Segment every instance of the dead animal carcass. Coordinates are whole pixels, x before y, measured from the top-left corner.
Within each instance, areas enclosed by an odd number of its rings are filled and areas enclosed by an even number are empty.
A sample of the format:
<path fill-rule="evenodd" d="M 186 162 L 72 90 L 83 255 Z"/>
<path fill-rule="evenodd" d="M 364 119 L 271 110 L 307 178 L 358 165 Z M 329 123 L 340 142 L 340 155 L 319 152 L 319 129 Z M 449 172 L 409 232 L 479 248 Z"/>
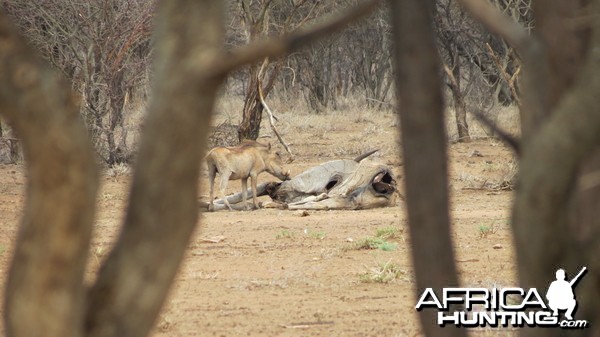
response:
<path fill-rule="evenodd" d="M 320 194 L 305 197 L 300 200 L 286 203 L 288 209 L 314 209 L 318 210 L 341 209 L 365 209 L 392 206 L 394 204 L 396 193 L 396 184 L 391 171 L 387 165 L 363 162 L 358 164 L 353 172 L 343 180 L 332 179 L 330 184 L 331 188 Z M 286 188 L 285 184 L 281 183 L 280 188 Z"/>
<path fill-rule="evenodd" d="M 341 209 L 365 209 L 383 207 L 394 205 L 397 187 L 393 174 L 388 166 L 381 164 L 362 162 L 362 160 L 376 151 L 370 151 L 352 160 L 334 160 L 309 169 L 289 180 L 281 182 L 272 182 L 260 184 L 257 188 L 258 195 L 269 195 L 274 202 L 268 206 L 292 209 L 313 209 L 318 210 Z M 241 192 L 230 196 L 226 197 L 233 208 L 242 209 L 244 205 L 236 206 L 241 200 Z M 215 211 L 225 207 L 225 202 L 221 199 L 214 202 Z"/>

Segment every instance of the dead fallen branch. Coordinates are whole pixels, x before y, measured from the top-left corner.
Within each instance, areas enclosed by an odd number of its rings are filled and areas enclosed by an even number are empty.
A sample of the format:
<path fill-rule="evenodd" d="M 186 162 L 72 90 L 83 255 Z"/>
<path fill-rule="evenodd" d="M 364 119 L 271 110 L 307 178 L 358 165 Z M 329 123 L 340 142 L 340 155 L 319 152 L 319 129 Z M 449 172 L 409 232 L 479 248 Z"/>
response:
<path fill-rule="evenodd" d="M 333 325 L 335 321 L 315 321 L 313 322 L 306 322 L 292 323 L 288 325 L 282 325 L 282 327 L 289 329 L 303 329 L 310 328 L 315 326 L 328 325 Z"/>

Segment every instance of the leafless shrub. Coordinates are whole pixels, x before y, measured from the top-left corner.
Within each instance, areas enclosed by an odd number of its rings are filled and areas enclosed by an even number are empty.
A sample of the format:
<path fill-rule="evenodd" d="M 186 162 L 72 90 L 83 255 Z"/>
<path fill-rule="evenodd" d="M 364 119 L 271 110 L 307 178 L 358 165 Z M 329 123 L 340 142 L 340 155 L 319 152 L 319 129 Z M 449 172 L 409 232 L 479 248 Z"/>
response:
<path fill-rule="evenodd" d="M 226 121 L 213 128 L 213 132 L 209 135 L 208 144 L 208 149 L 218 146 L 234 146 L 238 144 L 238 132 L 237 134 L 238 127 Z"/>
<path fill-rule="evenodd" d="M 7 0 L 2 3 L 2 8 L 12 19 L 31 44 L 72 83 L 73 89 L 79 94 L 81 114 L 93 138 L 98 154 L 102 160 L 110 165 L 131 160 L 131 152 L 126 145 L 127 132 L 124 128 L 124 110 L 136 88 L 144 84 L 148 77 L 148 68 L 151 51 L 150 35 L 155 2 L 142 0 L 110 0 L 101 2 L 82 0 L 47 0 L 43 1 Z"/>

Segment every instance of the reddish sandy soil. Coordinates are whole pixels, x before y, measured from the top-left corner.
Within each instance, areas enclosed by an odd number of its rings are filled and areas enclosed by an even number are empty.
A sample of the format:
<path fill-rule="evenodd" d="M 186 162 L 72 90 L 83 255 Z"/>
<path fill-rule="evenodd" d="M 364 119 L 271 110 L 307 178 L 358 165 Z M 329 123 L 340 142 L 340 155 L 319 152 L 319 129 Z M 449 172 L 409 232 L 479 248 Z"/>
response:
<path fill-rule="evenodd" d="M 414 308 L 416 304 L 405 207 L 400 198 L 394 207 L 356 211 L 309 211 L 307 217 L 291 211 L 267 209 L 245 212 L 215 212 L 202 215 L 170 295 L 154 329 L 153 336 L 415 336 L 421 335 Z M 515 266 L 509 219 L 512 193 L 494 189 L 509 171 L 512 156 L 509 150 L 494 140 L 480 139 L 467 144 L 450 145 L 452 232 L 462 284 L 485 287 L 515 285 Z M 312 136 L 308 142 L 301 133 L 290 141 L 298 159 L 289 166 L 294 174 L 319 163 L 335 158 L 351 158 L 367 147 L 381 147 L 381 153 L 370 159 L 392 165 L 400 186 L 403 186 L 402 161 L 395 143 L 395 130 L 390 116 L 380 120 L 357 120 L 343 128 L 332 126 L 322 132 L 311 120 L 300 131 Z M 87 276 L 92 281 L 99 265 L 117 237 L 127 198 L 129 174 L 113 175 L 103 175 L 98 201 L 99 207 Z M 0 276 L 4 284 L 24 202 L 25 170 L 21 165 L 0 165 Z M 375 235 L 378 228 L 398 228 L 397 248 L 393 251 L 352 249 L 352 242 Z M 379 265 L 397 265 L 401 269 L 396 278 L 387 283 L 364 282 Z M 477 335 L 510 335 L 510 331 L 478 330 Z M 232 192 L 239 189 L 239 182 L 231 182 L 229 188 Z M 375 139 L 367 145 L 361 135 Z M 206 186 L 206 177 L 202 175 L 201 186 Z M 273 179 L 264 173 L 261 180 Z M 213 244 L 204 239 L 220 239 Z"/>

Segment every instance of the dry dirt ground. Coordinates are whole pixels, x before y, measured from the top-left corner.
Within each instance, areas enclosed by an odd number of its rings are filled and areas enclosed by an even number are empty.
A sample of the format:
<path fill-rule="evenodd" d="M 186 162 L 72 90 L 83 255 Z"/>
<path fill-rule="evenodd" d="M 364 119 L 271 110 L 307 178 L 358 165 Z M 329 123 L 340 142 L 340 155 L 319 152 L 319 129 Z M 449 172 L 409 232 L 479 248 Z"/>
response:
<path fill-rule="evenodd" d="M 401 198 L 396 206 L 382 209 L 354 211 L 310 211 L 304 216 L 292 211 L 266 209 L 246 212 L 216 212 L 202 214 L 170 294 L 152 336 L 421 336 L 414 308 L 416 303 L 405 207 Z M 452 231 L 462 285 L 487 287 L 516 285 L 514 255 L 509 223 L 512 192 L 497 189 L 512 171 L 513 157 L 510 151 L 497 140 L 481 138 L 466 144 L 452 144 L 449 148 Z M 397 146 L 396 123 L 392 115 L 380 113 L 376 115 L 364 114 L 349 118 L 333 115 L 282 115 L 280 127 L 297 156 L 295 162 L 289 165 L 293 175 L 327 160 L 353 157 L 363 151 L 374 147 L 382 150 L 370 159 L 393 166 L 399 186 L 403 185 L 401 157 Z M 90 281 L 118 234 L 127 198 L 130 174 L 108 169 L 104 174 L 98 200 L 99 208 L 86 278 Z M 23 206 L 26 174 L 22 165 L 0 165 L 0 276 L 4 284 Z M 395 233 L 386 251 L 379 249 L 356 249 L 356 243 L 365 238 L 374 237 L 381 228 Z M 513 335 L 512 331 L 477 330 L 476 335 Z M 239 190 L 240 182 L 230 182 L 230 192 Z M 206 176 L 201 176 L 200 186 L 206 187 Z M 264 173 L 260 180 L 275 179 Z"/>

